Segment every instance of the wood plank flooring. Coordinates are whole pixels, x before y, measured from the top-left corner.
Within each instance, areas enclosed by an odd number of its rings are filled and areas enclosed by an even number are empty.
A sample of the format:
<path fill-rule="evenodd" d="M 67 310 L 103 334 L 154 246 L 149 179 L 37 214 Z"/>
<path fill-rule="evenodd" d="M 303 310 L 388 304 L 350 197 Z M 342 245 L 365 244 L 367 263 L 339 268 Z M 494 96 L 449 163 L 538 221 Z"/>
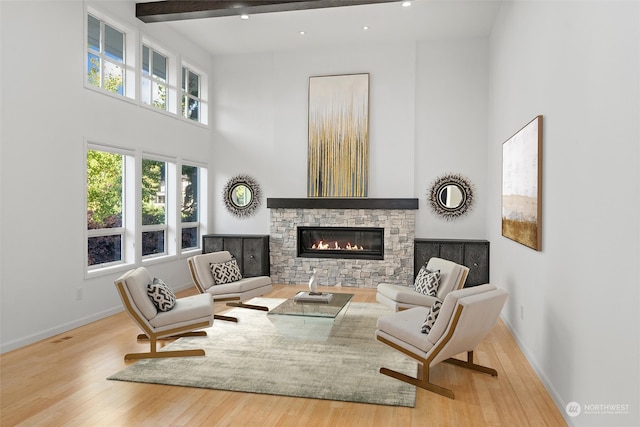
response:
<path fill-rule="evenodd" d="M 418 388 L 415 408 L 405 408 L 168 386 L 111 381 L 105 379 L 126 366 L 123 357 L 125 353 L 148 350 L 148 344 L 137 342 L 135 338 L 140 331 L 124 312 L 0 356 L 0 425 L 5 426 L 222 426 L 383 426 L 387 427 L 452 426 L 566 426 L 559 411 L 519 349 L 509 331 L 501 321 L 476 350 L 475 357 L 478 362 L 497 369 L 499 377 L 493 377 L 444 363 L 432 370 L 432 382 L 452 389 L 456 396 L 455 401 Z M 269 297 L 284 298 L 290 297 L 303 288 L 289 285 L 276 285 Z M 355 294 L 354 301 L 375 302 L 375 289 L 342 289 Z M 216 303 L 216 314 L 228 309 L 222 303 Z M 179 296 L 193 294 L 194 289 L 181 292 Z M 274 369 L 280 368 L 274 360 Z"/>

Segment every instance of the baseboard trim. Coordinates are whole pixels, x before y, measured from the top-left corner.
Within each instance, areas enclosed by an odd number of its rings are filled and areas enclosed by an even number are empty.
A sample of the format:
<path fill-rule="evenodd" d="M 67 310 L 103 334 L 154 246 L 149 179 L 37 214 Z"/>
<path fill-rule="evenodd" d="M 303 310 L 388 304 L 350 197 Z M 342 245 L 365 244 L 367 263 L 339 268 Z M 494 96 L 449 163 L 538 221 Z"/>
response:
<path fill-rule="evenodd" d="M 37 342 L 85 325 L 90 323 L 113 315 L 124 311 L 123 307 L 120 304 L 119 306 L 108 309 L 101 312 L 50 328 L 40 332 L 2 344 L 0 344 L 0 354 L 2 354 Z"/>
<path fill-rule="evenodd" d="M 502 319 L 505 325 L 515 340 L 520 350 L 532 368 L 551 397 L 562 416 L 569 427 L 575 427 L 575 425 L 572 418 L 567 415 L 565 408 L 568 402 L 564 402 L 564 401 L 557 392 L 555 388 L 544 372 L 539 366 L 532 354 L 519 336 L 515 331 L 512 324 L 507 320 L 505 316 L 501 316 Z"/>

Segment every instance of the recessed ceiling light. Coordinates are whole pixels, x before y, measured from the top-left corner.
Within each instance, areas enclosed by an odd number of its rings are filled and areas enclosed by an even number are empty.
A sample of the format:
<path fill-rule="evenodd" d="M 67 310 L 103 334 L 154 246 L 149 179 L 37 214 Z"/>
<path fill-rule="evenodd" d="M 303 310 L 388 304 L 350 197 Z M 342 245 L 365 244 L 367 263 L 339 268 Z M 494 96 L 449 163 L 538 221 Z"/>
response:
<path fill-rule="evenodd" d="M 367 26 L 363 26 L 363 30 L 367 30 L 370 28 Z"/>
<path fill-rule="evenodd" d="M 249 19 L 249 15 L 247 14 L 244 14 L 240 15 L 240 18 L 244 20 L 248 20 Z"/>
<path fill-rule="evenodd" d="M 301 35 L 305 35 L 305 31 L 300 31 L 299 34 Z"/>
<path fill-rule="evenodd" d="M 411 6 L 412 3 L 409 1 L 405 1 L 400 4 L 404 7 L 408 7 Z"/>

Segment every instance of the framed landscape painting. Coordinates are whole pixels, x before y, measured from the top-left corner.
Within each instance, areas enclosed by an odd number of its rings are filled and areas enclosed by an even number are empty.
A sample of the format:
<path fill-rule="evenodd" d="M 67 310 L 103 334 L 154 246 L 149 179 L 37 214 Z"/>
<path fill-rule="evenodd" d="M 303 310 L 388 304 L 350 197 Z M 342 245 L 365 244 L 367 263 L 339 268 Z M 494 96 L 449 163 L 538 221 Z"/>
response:
<path fill-rule="evenodd" d="M 369 161 L 369 137 L 368 130 L 369 108 L 369 73 L 359 74 L 311 77 L 309 81 L 308 140 L 308 186 L 307 193 L 309 197 L 368 197 Z"/>
<path fill-rule="evenodd" d="M 539 115 L 520 130 L 503 144 L 502 197 L 502 235 L 517 242 L 536 250 L 541 250 L 541 234 L 542 138 L 542 130 L 543 116 Z"/>

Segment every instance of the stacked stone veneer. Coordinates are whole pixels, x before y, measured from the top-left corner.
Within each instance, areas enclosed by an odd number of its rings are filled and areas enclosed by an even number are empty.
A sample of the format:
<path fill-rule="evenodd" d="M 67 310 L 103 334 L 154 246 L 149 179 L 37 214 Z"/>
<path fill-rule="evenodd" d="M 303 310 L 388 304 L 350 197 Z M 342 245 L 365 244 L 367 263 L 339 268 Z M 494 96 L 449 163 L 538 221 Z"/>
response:
<path fill-rule="evenodd" d="M 378 283 L 384 282 L 405 285 L 413 284 L 413 245 L 415 233 L 415 210 L 375 209 L 335 209 L 271 208 L 270 238 L 271 278 L 273 283 L 286 284 L 304 284 L 308 283 L 312 270 L 317 269 L 318 285 L 376 288 Z M 374 260 L 321 258 L 297 258 L 297 226 L 309 226 L 380 227 L 384 228 L 384 260 Z"/>

